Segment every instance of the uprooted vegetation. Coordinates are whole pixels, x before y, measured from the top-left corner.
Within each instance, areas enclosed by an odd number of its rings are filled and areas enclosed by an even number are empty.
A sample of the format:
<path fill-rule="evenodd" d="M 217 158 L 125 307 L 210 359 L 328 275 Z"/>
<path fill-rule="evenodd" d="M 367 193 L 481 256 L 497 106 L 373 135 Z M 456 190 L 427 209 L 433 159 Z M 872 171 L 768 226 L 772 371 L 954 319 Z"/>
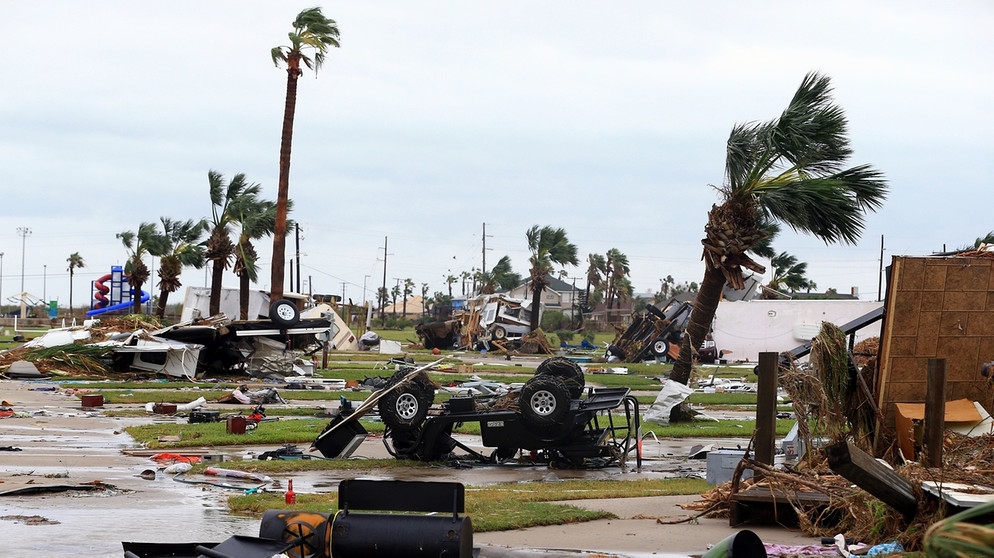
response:
<path fill-rule="evenodd" d="M 927 545 L 943 544 L 936 537 L 959 537 L 959 542 L 984 545 L 994 541 L 994 529 L 989 525 L 971 525 L 969 529 L 958 529 L 947 521 L 941 529 L 934 529 L 929 542 L 925 537 L 928 529 L 950 515 L 951 509 L 945 501 L 925 493 L 921 484 L 928 481 L 944 485 L 950 483 L 989 486 L 994 467 L 994 433 L 970 437 L 946 430 L 941 467 L 931 467 L 903 459 L 894 441 L 883 453 L 883 457 L 900 477 L 907 480 L 913 488 L 918 505 L 913 517 L 906 516 L 832 470 L 827 455 L 819 450 L 808 451 L 797 463 L 778 470 L 747 456 L 740 462 L 731 482 L 716 486 L 689 508 L 705 517 L 729 518 L 735 494 L 760 487 L 765 493 L 780 495 L 796 514 L 798 525 L 807 536 L 830 537 L 842 532 L 849 539 L 869 544 L 899 541 L 907 551 L 920 550 Z M 849 367 L 844 334 L 831 324 L 825 324 L 813 343 L 810 369 L 802 370 L 793 364 L 780 370 L 780 381 L 793 400 L 801 437 L 806 448 L 816 448 L 847 440 L 870 453 L 877 419 L 866 387 L 859 375 L 873 376 L 875 358 L 864 358 L 855 378 Z M 813 505 L 800 496 L 813 493 L 827 496 L 827 505 Z M 853 351 L 864 353 L 877 345 L 874 339 Z M 752 469 L 755 477 L 747 479 L 740 478 L 745 469 Z"/>

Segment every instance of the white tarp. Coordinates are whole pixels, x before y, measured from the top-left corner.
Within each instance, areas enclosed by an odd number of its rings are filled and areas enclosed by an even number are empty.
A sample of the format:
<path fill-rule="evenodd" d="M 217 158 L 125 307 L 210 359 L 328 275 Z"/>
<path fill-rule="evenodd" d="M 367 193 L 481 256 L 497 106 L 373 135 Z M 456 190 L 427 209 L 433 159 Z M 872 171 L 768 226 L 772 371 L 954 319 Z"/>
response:
<path fill-rule="evenodd" d="M 666 380 L 652 405 L 646 411 L 643 417 L 643 421 L 661 425 L 668 425 L 672 408 L 681 403 L 693 392 L 693 389 L 686 385 L 674 381 Z"/>

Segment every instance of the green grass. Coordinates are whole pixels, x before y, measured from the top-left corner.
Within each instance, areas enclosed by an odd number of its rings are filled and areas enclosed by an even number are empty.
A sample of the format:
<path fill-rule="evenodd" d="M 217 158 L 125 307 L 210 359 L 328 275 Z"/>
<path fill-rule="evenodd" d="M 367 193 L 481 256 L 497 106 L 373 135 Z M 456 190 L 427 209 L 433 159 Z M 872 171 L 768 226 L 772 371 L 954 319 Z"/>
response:
<path fill-rule="evenodd" d="M 310 444 L 324 428 L 329 419 L 301 419 L 262 422 L 258 427 L 243 434 L 227 434 L 225 421 L 210 423 L 155 424 L 132 426 L 125 429 L 133 438 L 147 448 L 156 449 L 194 447 L 212 447 L 238 445 L 257 445 Z M 161 442 L 160 437 L 181 436 L 179 441 Z M 376 423 L 371 423 L 366 430 L 375 429 Z"/>
<path fill-rule="evenodd" d="M 617 517 L 609 512 L 587 510 L 563 502 L 594 499 L 639 497 L 704 493 L 710 488 L 704 479 L 641 479 L 632 481 L 610 480 L 580 480 L 548 483 L 535 482 L 524 485 L 513 483 L 466 488 L 466 514 L 472 518 L 474 532 L 502 531 L 545 525 L 558 525 Z M 228 505 L 232 512 L 259 515 L 270 509 L 290 509 L 303 512 L 332 513 L 337 509 L 337 493 L 297 494 L 296 505 L 286 506 L 282 493 L 270 492 L 250 495 L 229 497 Z"/>

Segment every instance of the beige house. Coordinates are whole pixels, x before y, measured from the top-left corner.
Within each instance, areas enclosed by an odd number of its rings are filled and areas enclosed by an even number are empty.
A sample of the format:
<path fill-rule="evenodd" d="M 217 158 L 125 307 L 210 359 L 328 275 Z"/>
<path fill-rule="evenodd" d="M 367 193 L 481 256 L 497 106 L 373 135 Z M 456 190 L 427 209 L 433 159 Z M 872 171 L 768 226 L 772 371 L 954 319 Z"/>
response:
<path fill-rule="evenodd" d="M 547 287 L 543 290 L 541 301 L 546 311 L 552 310 L 562 312 L 567 314 L 580 304 L 582 288 L 574 286 L 550 275 L 546 275 Z M 531 301 L 533 296 L 530 279 L 506 293 L 510 297 Z"/>

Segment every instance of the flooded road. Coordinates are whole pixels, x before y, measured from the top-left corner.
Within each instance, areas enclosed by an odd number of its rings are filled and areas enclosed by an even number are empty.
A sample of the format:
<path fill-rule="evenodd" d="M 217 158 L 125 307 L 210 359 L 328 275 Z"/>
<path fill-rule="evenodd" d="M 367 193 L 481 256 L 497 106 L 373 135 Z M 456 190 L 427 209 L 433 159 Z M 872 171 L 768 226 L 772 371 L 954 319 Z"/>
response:
<path fill-rule="evenodd" d="M 79 407 L 79 399 L 56 393 L 41 394 L 27 391 L 29 387 L 10 392 L 11 382 L 0 382 L 0 398 L 12 401 L 22 414 L 0 421 L 0 444 L 20 451 L 0 451 L 0 493 L 16 492 L 18 488 L 73 486 L 96 482 L 110 485 L 106 490 L 74 490 L 0 495 L 0 555 L 13 557 L 64 556 L 95 558 L 123 556 L 122 541 L 163 543 L 220 542 L 234 535 L 258 536 L 259 518 L 232 515 L 227 511 L 226 498 L 241 491 L 205 485 L 180 483 L 160 470 L 150 479 L 141 475 L 161 467 L 147 457 L 128 455 L 125 450 L 141 449 L 123 430 L 129 425 L 147 423 L 156 417 L 114 418 Z M 544 482 L 579 478 L 632 480 L 642 478 L 704 476 L 706 460 L 687 460 L 692 445 L 714 443 L 729 447 L 749 440 L 658 440 L 645 439 L 643 449 L 645 458 L 641 472 L 636 472 L 633 457 L 625 470 L 616 466 L 590 470 L 550 469 L 544 466 L 474 466 L 461 469 L 442 465 L 427 468 L 294 473 L 294 487 L 298 493 L 334 492 L 344 478 L 457 481 L 468 485 Z M 506 539 L 508 533 L 478 533 L 473 536 L 484 557 L 557 556 L 584 556 L 576 551 L 530 551 Z M 632 533 L 613 533 L 618 538 L 602 537 L 594 550 L 617 551 L 618 556 L 665 556 L 659 552 L 678 547 L 669 534 L 647 548 L 631 544 Z M 259 453 L 275 448 L 242 446 L 209 451 L 223 455 L 225 460 L 255 459 Z M 361 444 L 352 458 L 382 458 L 388 455 L 379 438 L 371 437 Z M 541 547 L 574 548 L 569 532 L 539 537 Z M 584 530 L 615 531 L 620 520 L 584 524 Z M 459 442 L 481 450 L 477 437 L 459 436 Z M 286 477 L 275 478 L 271 490 L 282 492 Z M 654 521 L 642 521 L 644 529 L 659 531 Z M 702 537 L 723 537 L 727 527 Z"/>

